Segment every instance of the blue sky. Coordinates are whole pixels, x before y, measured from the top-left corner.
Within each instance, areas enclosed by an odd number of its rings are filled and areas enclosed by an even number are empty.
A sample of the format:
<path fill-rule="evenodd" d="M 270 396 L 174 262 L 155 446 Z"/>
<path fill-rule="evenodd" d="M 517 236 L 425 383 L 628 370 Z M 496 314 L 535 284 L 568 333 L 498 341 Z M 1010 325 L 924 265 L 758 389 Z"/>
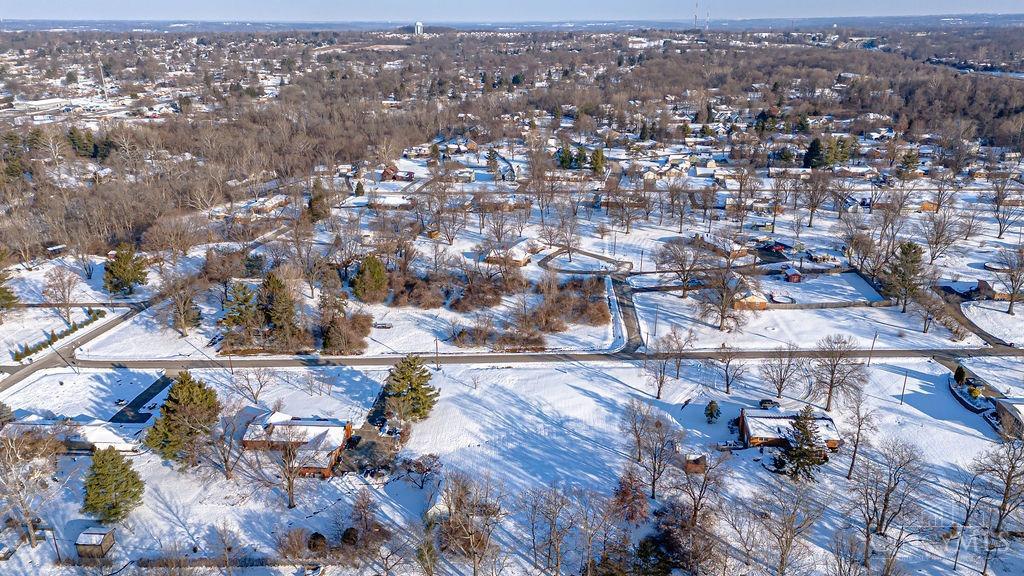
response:
<path fill-rule="evenodd" d="M 327 21 L 466 21 L 485 22 L 539 20 L 690 20 L 694 13 L 694 0 L 443 0 L 201 0 L 0 0 L 0 17 L 16 19 L 139 19 L 172 20 Z M 907 15 L 982 12 L 1024 13 L 1024 0 L 789 0 L 700 0 L 700 14 L 702 19 L 710 7 L 712 19 Z"/>

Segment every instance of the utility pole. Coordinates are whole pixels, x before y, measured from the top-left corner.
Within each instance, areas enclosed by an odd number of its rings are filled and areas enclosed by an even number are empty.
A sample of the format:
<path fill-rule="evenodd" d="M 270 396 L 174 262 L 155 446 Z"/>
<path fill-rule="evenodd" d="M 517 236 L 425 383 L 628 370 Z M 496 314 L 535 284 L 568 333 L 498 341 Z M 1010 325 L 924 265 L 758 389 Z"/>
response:
<path fill-rule="evenodd" d="M 878 335 L 877 329 L 873 338 L 868 357 L 867 366 L 870 366 L 872 360 L 873 352 Z"/>
<path fill-rule="evenodd" d="M 435 337 L 435 368 L 438 372 L 440 370 L 439 359 L 439 343 L 437 337 Z"/>
<path fill-rule="evenodd" d="M 905 368 L 905 376 L 902 389 L 901 396 L 900 405 L 904 405 L 904 399 L 906 388 L 908 376 L 908 372 Z"/>

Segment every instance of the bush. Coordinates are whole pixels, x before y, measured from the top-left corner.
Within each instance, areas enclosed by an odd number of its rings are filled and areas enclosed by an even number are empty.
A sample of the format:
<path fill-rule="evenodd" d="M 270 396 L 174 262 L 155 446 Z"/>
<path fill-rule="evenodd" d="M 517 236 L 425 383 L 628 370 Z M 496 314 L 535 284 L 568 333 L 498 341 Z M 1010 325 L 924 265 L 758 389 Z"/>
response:
<path fill-rule="evenodd" d="M 318 532 L 314 532 L 309 537 L 307 544 L 307 549 L 317 555 L 322 555 L 328 553 L 328 542 L 326 537 L 322 534 Z"/>
<path fill-rule="evenodd" d="M 973 387 L 973 386 L 968 388 L 968 392 L 970 396 L 974 399 L 978 399 L 982 394 L 982 389 L 979 387 Z"/>
<path fill-rule="evenodd" d="M 954 373 L 954 378 L 955 382 L 959 385 L 963 385 L 967 377 L 966 372 L 962 365 L 958 365 Z"/>
<path fill-rule="evenodd" d="M 276 549 L 280 556 L 287 559 L 300 559 L 306 557 L 307 544 L 310 540 L 307 536 L 307 530 L 300 528 L 293 528 L 284 532 L 278 537 Z"/>

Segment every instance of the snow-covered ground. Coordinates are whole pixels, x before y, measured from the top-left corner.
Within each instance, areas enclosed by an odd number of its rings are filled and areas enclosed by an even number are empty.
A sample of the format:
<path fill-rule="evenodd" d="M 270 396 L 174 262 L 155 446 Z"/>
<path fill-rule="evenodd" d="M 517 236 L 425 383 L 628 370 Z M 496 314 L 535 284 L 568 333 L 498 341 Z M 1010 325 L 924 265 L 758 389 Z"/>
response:
<path fill-rule="evenodd" d="M 968 301 L 963 303 L 961 307 L 965 315 L 983 330 L 1011 344 L 1018 346 L 1024 345 L 1024 305 L 1018 302 L 1015 306 L 1014 316 L 1007 314 L 1009 303 L 1004 301 L 987 300 L 983 301 Z"/>
<path fill-rule="evenodd" d="M 842 274 L 810 274 L 804 275 L 801 282 L 787 282 L 782 276 L 770 275 L 761 277 L 759 290 L 766 295 L 787 296 L 791 298 L 798 304 L 873 302 L 884 301 L 883 297 L 856 273 L 844 273 Z"/>
<path fill-rule="evenodd" d="M 855 348 L 868 349 L 877 332 L 876 349 L 969 348 L 984 346 L 980 338 L 970 335 L 960 341 L 952 340 L 952 335 L 946 328 L 933 324 L 928 333 L 922 333 L 922 318 L 911 312 L 901 313 L 898 306 L 877 308 L 865 307 L 805 310 L 770 310 L 747 314 L 747 323 L 737 332 L 723 332 L 699 318 L 693 297 L 682 299 L 674 293 L 638 293 L 634 299 L 644 338 L 666 334 L 675 325 L 684 333 L 692 329 L 696 337 L 692 346 L 696 349 L 720 348 L 724 343 L 736 348 L 759 350 L 768 350 L 792 343 L 802 348 L 813 348 L 818 340 L 829 335 L 840 334 L 852 337 Z"/>
<path fill-rule="evenodd" d="M 744 378 L 725 396 L 716 371 L 695 362 L 685 362 L 681 380 L 671 379 L 662 400 L 654 399 L 639 364 L 606 362 L 586 364 L 562 363 L 503 366 L 447 366 L 433 375 L 442 395 L 430 418 L 416 425 L 403 456 L 437 453 L 446 469 L 463 471 L 478 479 L 488 476 L 503 484 L 511 513 L 496 538 L 511 555 L 507 574 L 524 574 L 525 516 L 512 500 L 521 490 L 553 484 L 610 492 L 626 457 L 627 442 L 618 425 L 631 398 L 648 403 L 685 431 L 684 452 L 706 451 L 711 442 L 735 439 L 726 422 L 771 393 L 753 377 Z M 180 471 L 146 452 L 131 459 L 148 483 L 144 503 L 119 530 L 114 560 L 161 553 L 175 547 L 188 553 L 194 545 L 202 555 L 215 549 L 212 530 L 222 523 L 239 532 L 243 552 L 260 555 L 272 553 L 277 535 L 294 526 L 330 533 L 335 518 L 346 516 L 357 490 L 368 484 L 358 476 L 301 482 L 296 510 L 286 510 L 280 489 L 256 486 L 244 473 L 229 481 L 207 469 Z M 997 441 L 989 425 L 957 404 L 944 385 L 950 372 L 938 363 L 923 359 L 874 361 L 865 387 L 878 414 L 876 438 L 900 438 L 920 447 L 934 485 L 951 483 L 956 468 Z M 266 396 L 267 404 L 282 399 L 285 410 L 294 414 L 303 409 L 345 417 L 344 409 L 322 410 L 326 402 L 348 402 L 352 410 L 366 411 L 386 372 L 332 368 L 310 370 L 336 384 L 329 398 L 308 394 L 301 384 L 307 369 L 290 370 Z M 843 450 L 819 473 L 819 482 L 804 489 L 830 506 L 825 520 L 816 526 L 809 540 L 822 555 L 832 530 L 840 520 L 848 491 L 845 476 L 849 453 Z M 80 515 L 81 477 L 88 466 L 88 458 L 64 459 L 59 479 L 68 479 L 68 489 L 44 513 L 57 527 L 59 538 L 71 538 L 89 522 Z M 416 520 L 429 505 L 428 494 L 403 481 L 368 487 L 377 495 L 385 525 L 396 526 Z M 728 498 L 748 497 L 775 479 L 761 464 L 766 456 L 754 450 L 740 450 L 729 461 Z M 920 544 L 908 567 L 921 573 L 944 573 L 950 566 L 943 545 L 931 540 Z M 0 574 L 39 573 L 37 567 L 52 556 L 52 548 L 41 546 L 32 552 L 24 548 L 0 568 Z M 952 522 L 940 491 L 928 491 L 924 504 L 938 526 Z M 228 369 L 195 371 L 221 391 L 228 389 Z M 708 425 L 702 410 L 712 398 L 720 404 L 723 418 Z M 796 386 L 783 401 L 784 408 L 799 409 L 803 390 Z M 849 429 L 841 407 L 832 413 L 840 430 Z M 241 572 L 245 575 L 295 573 L 290 569 Z M 466 566 L 444 565 L 446 574 L 467 574 Z M 26 387 L 4 398 L 17 405 L 19 395 L 34 394 Z M 969 552 L 962 560 L 972 567 L 977 559 Z"/>
<path fill-rule="evenodd" d="M 33 345 L 46 340 L 50 332 L 59 332 L 68 328 L 68 325 L 56 310 L 49 308 L 26 307 L 28 308 L 17 308 L 7 311 L 3 322 L 0 326 L 0 363 L 13 363 L 12 355 L 26 345 Z M 120 311 L 112 309 L 106 309 L 107 315 L 74 334 L 80 335 L 113 318 Z M 72 313 L 72 322 L 79 322 L 86 319 L 87 315 L 84 308 L 73 308 Z"/>
<path fill-rule="evenodd" d="M 16 385 L 0 393 L 0 399 L 17 412 L 23 411 L 45 417 L 63 416 L 67 417 L 86 416 L 107 421 L 122 408 L 117 402 L 122 400 L 128 403 L 159 378 L 162 373 L 155 370 L 136 370 L 132 369 L 104 370 L 83 368 L 77 372 L 69 368 L 53 368 L 39 371 Z"/>

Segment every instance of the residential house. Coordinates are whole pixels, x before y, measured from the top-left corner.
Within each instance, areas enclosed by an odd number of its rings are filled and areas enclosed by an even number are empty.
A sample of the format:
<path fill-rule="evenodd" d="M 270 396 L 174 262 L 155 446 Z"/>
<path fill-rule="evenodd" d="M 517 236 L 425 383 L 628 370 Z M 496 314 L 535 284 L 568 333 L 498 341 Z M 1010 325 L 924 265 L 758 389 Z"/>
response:
<path fill-rule="evenodd" d="M 1002 433 L 1008 437 L 1020 438 L 1024 436 L 1024 398 L 1018 397 L 1013 397 L 1009 398 L 993 398 L 992 400 L 995 406 L 996 416 L 1001 428 Z"/>
<path fill-rule="evenodd" d="M 798 412 L 792 411 L 785 411 L 775 408 L 766 410 L 745 408 L 741 410 L 738 423 L 742 440 L 747 447 L 759 447 L 764 446 L 785 448 L 790 446 L 794 432 L 792 424 L 798 416 Z M 814 419 L 818 429 L 819 438 L 823 445 L 830 450 L 837 451 L 842 444 L 842 440 L 833 419 L 823 412 L 814 412 Z"/>
<path fill-rule="evenodd" d="M 309 477 L 331 478 L 334 474 L 334 468 L 341 453 L 346 447 L 352 435 L 352 423 L 331 418 L 311 417 L 297 417 L 275 411 L 266 411 L 249 422 L 241 442 L 244 450 L 280 450 L 289 446 L 297 450 L 296 462 L 301 475 Z"/>

